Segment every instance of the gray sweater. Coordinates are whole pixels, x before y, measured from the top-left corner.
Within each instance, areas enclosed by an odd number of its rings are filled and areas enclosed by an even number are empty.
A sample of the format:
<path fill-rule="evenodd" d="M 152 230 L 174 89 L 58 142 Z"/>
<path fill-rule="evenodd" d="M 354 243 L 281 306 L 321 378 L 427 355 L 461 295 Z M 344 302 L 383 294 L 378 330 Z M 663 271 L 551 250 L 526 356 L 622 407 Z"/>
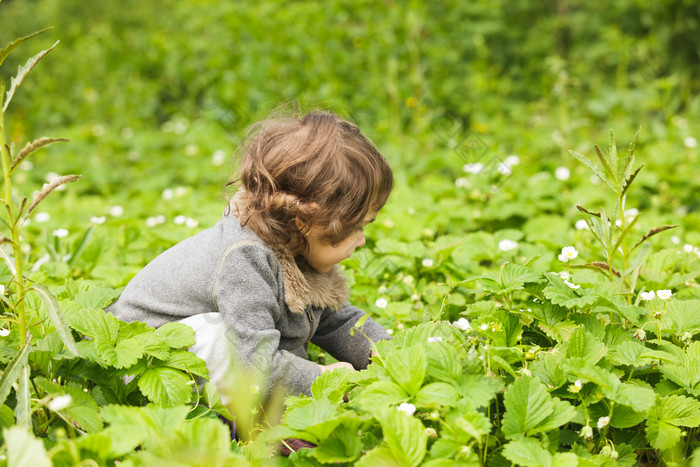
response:
<path fill-rule="evenodd" d="M 267 391 L 283 387 L 291 394 L 310 394 L 310 385 L 321 373 L 320 367 L 307 359 L 308 341 L 313 342 L 339 360 L 351 363 L 355 369 L 365 369 L 369 363 L 371 348 L 366 336 L 373 342 L 390 337 L 382 326 L 368 317 L 360 332 L 350 333 L 352 327 L 364 313 L 347 302 L 348 293 L 344 277 L 337 266 L 325 275 L 298 265 L 287 249 L 270 249 L 249 227 L 242 227 L 234 214 L 227 214 L 214 226 L 183 241 L 158 256 L 130 281 L 119 298 L 108 310 L 124 321 L 140 321 L 155 327 L 200 313 L 219 312 L 235 339 L 239 352 L 238 359 L 242 365 L 263 370 L 268 378 Z"/>

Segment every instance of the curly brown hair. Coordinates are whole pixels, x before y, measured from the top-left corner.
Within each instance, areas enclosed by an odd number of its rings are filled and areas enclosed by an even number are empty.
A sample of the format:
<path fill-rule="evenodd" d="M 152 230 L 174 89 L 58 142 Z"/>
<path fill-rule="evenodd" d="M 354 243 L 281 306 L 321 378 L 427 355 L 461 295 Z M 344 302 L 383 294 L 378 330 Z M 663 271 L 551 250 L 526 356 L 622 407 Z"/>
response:
<path fill-rule="evenodd" d="M 385 204 L 393 187 L 393 176 L 390 166 L 371 141 L 353 124 L 330 112 L 315 110 L 303 116 L 271 117 L 252 126 L 240 148 L 241 160 L 237 175 L 226 186 L 239 187 L 245 196 L 245 212 L 238 212 L 242 225 L 247 225 L 269 245 L 308 249 L 308 244 L 304 236 L 313 227 L 319 227 L 323 232 L 321 240 L 332 245 L 342 240 L 363 224 L 367 215 L 379 211 Z"/>

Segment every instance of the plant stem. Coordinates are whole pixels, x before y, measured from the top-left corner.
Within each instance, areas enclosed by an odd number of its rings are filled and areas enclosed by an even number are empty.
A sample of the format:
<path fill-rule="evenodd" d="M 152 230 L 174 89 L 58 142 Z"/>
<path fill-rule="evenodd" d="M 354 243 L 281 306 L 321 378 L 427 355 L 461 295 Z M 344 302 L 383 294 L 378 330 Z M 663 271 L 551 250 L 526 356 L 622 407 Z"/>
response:
<path fill-rule="evenodd" d="M 4 201 L 8 216 L 8 222 L 11 232 L 12 247 L 16 269 L 14 278 L 17 288 L 16 294 L 17 298 L 15 310 L 17 317 L 19 328 L 19 343 L 20 347 L 24 346 L 26 339 L 26 326 L 24 304 L 23 300 L 25 293 L 22 262 L 19 235 L 19 220 L 15 217 L 19 212 L 15 213 L 13 209 L 11 175 L 10 176 L 11 158 L 8 147 L 5 133 L 4 112 L 0 114 L 0 151 L 2 159 L 4 190 Z"/>

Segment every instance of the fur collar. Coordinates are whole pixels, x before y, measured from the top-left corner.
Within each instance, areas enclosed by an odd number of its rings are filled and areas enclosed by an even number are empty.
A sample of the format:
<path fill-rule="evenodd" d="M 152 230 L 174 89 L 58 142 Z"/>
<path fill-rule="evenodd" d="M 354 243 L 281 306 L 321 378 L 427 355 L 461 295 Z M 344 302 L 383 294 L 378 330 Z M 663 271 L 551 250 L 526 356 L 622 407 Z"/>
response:
<path fill-rule="evenodd" d="M 298 263 L 293 256 L 290 250 L 285 246 L 268 246 L 275 254 L 282 269 L 286 304 L 292 313 L 303 313 L 308 305 L 320 308 L 329 308 L 333 311 L 338 311 L 348 302 L 349 294 L 346 277 L 340 267 L 336 265 L 327 273 L 320 273 L 314 270 L 304 262 Z M 245 190 L 240 190 L 230 201 L 231 210 L 239 219 L 247 214 L 248 199 Z"/>

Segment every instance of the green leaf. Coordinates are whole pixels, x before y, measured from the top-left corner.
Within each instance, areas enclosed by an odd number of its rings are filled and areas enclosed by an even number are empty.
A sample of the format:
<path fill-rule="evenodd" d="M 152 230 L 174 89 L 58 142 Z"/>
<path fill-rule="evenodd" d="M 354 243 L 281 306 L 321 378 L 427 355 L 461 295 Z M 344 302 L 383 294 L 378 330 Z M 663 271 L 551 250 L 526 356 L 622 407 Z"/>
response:
<path fill-rule="evenodd" d="M 525 283 L 539 281 L 542 275 L 533 271 L 530 268 L 520 265 L 508 263 L 502 266 L 499 271 L 490 272 L 484 275 L 480 281 L 485 290 L 498 294 L 506 294 L 518 290 L 522 290 Z"/>
<path fill-rule="evenodd" d="M 51 459 L 47 456 L 43 443 L 27 430 L 18 426 L 14 426 L 3 430 L 3 435 L 7 449 L 7 466 L 14 466 L 51 467 L 52 463 Z"/>
<path fill-rule="evenodd" d="M 17 423 L 17 425 L 31 430 L 32 424 L 31 416 L 32 412 L 31 407 L 30 377 L 30 370 L 29 365 L 23 365 L 21 369 L 16 397 L 15 416 Z"/>
<path fill-rule="evenodd" d="M 186 350 L 178 350 L 171 353 L 167 360 L 163 361 L 164 366 L 184 371 L 203 378 L 207 378 L 209 376 L 205 361 L 198 357 L 193 353 Z"/>
<path fill-rule="evenodd" d="M 22 369 L 26 366 L 28 358 L 30 346 L 29 340 L 28 339 L 24 346 L 7 365 L 4 369 L 2 376 L 0 379 L 0 404 L 4 404 L 5 401 L 10 392 L 13 385 L 20 377 Z"/>
<path fill-rule="evenodd" d="M 49 48 L 42 51 L 27 61 L 25 65 L 19 67 L 18 70 L 17 75 L 11 79 L 11 84 L 10 88 L 7 92 L 5 101 L 2 109 L 2 113 L 6 112 L 8 106 L 12 99 L 13 95 L 24 79 L 37 63 L 42 59 L 52 50 L 58 45 L 59 41 L 57 41 Z"/>
<path fill-rule="evenodd" d="M 591 170 L 614 191 L 617 193 L 617 189 L 615 186 L 596 165 L 586 157 L 572 150 L 569 150 L 569 153 L 575 157 L 584 164 Z"/>
<path fill-rule="evenodd" d="M 340 403 L 352 384 L 349 380 L 349 375 L 354 372 L 347 368 L 338 368 L 331 371 L 325 371 L 311 384 L 311 392 L 314 398 L 319 399 L 326 399 L 334 403 Z"/>
<path fill-rule="evenodd" d="M 647 439 L 653 447 L 662 451 L 666 450 L 671 448 L 680 442 L 681 434 L 680 426 L 691 427 L 697 427 L 700 423 L 700 402 L 694 399 L 688 397 L 677 395 L 671 395 L 671 396 L 659 398 L 656 405 L 649 411 L 649 415 L 647 421 Z"/>
<path fill-rule="evenodd" d="M 580 358 L 594 366 L 600 359 L 606 355 L 607 351 L 607 347 L 603 343 L 590 333 L 588 333 L 582 325 L 574 330 L 568 342 L 566 355 L 570 358 Z"/>
<path fill-rule="evenodd" d="M 419 407 L 433 408 L 446 406 L 449 407 L 454 406 L 457 402 L 459 395 L 454 387 L 450 384 L 442 382 L 436 382 L 425 385 L 421 388 L 414 398 L 413 402 Z"/>
<path fill-rule="evenodd" d="M 145 371 L 138 380 L 138 386 L 141 391 L 148 399 L 157 404 L 166 407 L 171 407 L 189 402 L 192 396 L 192 387 L 187 384 L 190 380 L 188 376 L 179 371 L 169 368 L 162 367 L 158 368 L 150 368 Z"/>
<path fill-rule="evenodd" d="M 393 382 L 387 381 L 378 381 L 371 384 L 363 390 L 359 396 L 354 400 L 362 409 L 368 412 L 372 412 L 378 409 L 389 406 L 394 406 L 407 401 L 410 397 L 403 389 Z"/>
<path fill-rule="evenodd" d="M 430 344 L 430 350 L 427 354 L 427 374 L 432 378 L 446 382 L 458 382 L 462 374 L 462 368 L 459 355 L 454 346 L 444 342 L 434 342 Z"/>
<path fill-rule="evenodd" d="M 386 370 L 394 381 L 409 395 L 414 396 L 421 387 L 426 374 L 427 361 L 425 353 L 422 346 L 415 345 L 407 349 L 398 349 L 389 353 L 384 357 Z"/>
<path fill-rule="evenodd" d="M 165 342 L 165 344 L 172 348 L 188 348 L 195 344 L 195 332 L 191 327 L 185 324 L 177 322 L 169 322 L 158 328 L 156 332 L 157 336 Z"/>
<path fill-rule="evenodd" d="M 95 338 L 95 349 L 98 356 L 106 363 L 117 368 L 128 368 L 136 364 L 143 354 L 143 348 L 140 341 L 136 339 L 118 339 L 113 344 L 101 338 Z"/>
<path fill-rule="evenodd" d="M 37 293 L 41 298 L 44 303 L 44 307 L 47 312 L 54 327 L 67 349 L 75 356 L 79 356 L 79 352 L 78 350 L 70 329 L 64 320 L 61 314 L 58 303 L 54 295 L 44 286 L 40 284 L 34 284 L 30 289 Z"/>
<path fill-rule="evenodd" d="M 0 66 L 4 61 L 8 57 L 10 53 L 23 43 L 32 38 L 53 28 L 46 28 L 41 30 L 20 38 L 16 39 L 0 50 Z"/>
<path fill-rule="evenodd" d="M 536 440 L 531 438 L 521 438 L 509 442 L 503 449 L 502 455 L 507 459 L 517 465 L 525 467 L 551 467 L 553 458 L 551 454 Z"/>
<path fill-rule="evenodd" d="M 587 305 L 593 304 L 597 300 L 597 296 L 593 294 L 591 290 L 585 290 L 583 296 L 579 296 L 579 294 L 567 285 L 558 274 L 548 272 L 544 274 L 550 284 L 544 288 L 544 296 L 549 299 L 553 304 L 560 305 L 567 308 L 572 308 L 577 307 L 582 308 Z"/>
<path fill-rule="evenodd" d="M 380 446 L 369 451 L 355 463 L 355 467 L 374 467 L 378 466 L 387 467 L 405 467 L 406 465 L 396 458 L 394 456 L 391 450 L 384 446 Z"/>
<path fill-rule="evenodd" d="M 459 385 L 459 390 L 464 398 L 472 402 L 475 407 L 486 407 L 495 396 L 502 390 L 504 385 L 502 380 L 494 377 L 482 375 L 470 375 L 464 374 Z"/>
<path fill-rule="evenodd" d="M 502 429 L 507 438 L 513 438 L 521 434 L 530 436 L 539 432 L 551 430 L 568 422 L 575 416 L 576 412 L 571 404 L 552 397 L 541 382 L 535 378 L 530 377 L 518 378 L 506 391 L 504 398 L 506 412 L 503 418 Z"/>
<path fill-rule="evenodd" d="M 380 422 L 385 442 L 389 448 L 394 458 L 400 461 L 402 465 L 411 466 L 415 466 L 419 465 L 425 456 L 427 443 L 427 436 L 425 432 L 425 428 L 421 422 L 412 416 L 408 415 L 393 408 L 389 408 L 379 413 L 376 417 Z"/>
<path fill-rule="evenodd" d="M 357 436 L 357 424 L 347 425 L 342 424 L 335 429 L 330 437 L 322 441 L 314 450 L 314 456 L 321 462 L 326 464 L 333 463 L 351 462 L 358 458 L 362 453 L 362 438 Z"/>
<path fill-rule="evenodd" d="M 298 407 L 294 407 L 286 412 L 283 421 L 283 423 L 292 428 L 312 435 L 315 440 L 316 444 L 325 439 L 330 435 L 343 420 L 342 416 L 338 412 L 338 407 L 327 400 L 321 399 L 311 399 L 310 402 Z"/>

